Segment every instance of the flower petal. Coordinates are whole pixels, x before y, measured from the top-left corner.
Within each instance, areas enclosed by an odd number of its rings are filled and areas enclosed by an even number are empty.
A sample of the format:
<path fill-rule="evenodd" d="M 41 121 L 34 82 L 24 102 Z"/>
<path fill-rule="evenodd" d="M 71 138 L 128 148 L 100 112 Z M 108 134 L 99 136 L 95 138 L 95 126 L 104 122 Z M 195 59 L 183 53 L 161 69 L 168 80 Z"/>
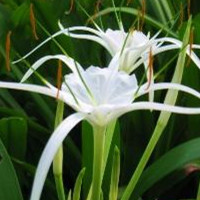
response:
<path fill-rule="evenodd" d="M 96 41 L 106 48 L 107 50 L 107 47 L 105 43 L 104 44 L 103 40 L 100 40 L 100 37 L 101 36 L 100 31 L 98 31 L 94 29 L 87 27 L 78 26 L 76 27 L 70 27 L 66 29 L 62 29 L 49 37 L 37 46 L 24 56 L 21 58 L 17 60 L 12 62 L 14 64 L 15 64 L 25 59 L 49 41 L 58 36 L 62 34 L 65 34 L 72 37 L 71 33 L 69 33 L 69 31 L 73 31 L 78 30 L 87 31 L 93 33 L 98 36 L 99 36 L 99 37 L 96 37 L 92 35 L 87 35 L 90 36 L 91 36 L 90 40 Z M 73 37 L 79 37 L 79 34 L 73 34 Z M 82 37 L 82 38 L 79 39 L 88 39 L 90 38 L 86 38 Z M 86 34 L 85 36 L 87 36 Z M 81 37 L 81 34 L 80 35 Z"/>
<path fill-rule="evenodd" d="M 93 41 L 98 43 L 108 50 L 110 53 L 111 55 L 112 53 L 109 47 L 109 46 L 104 40 L 102 37 L 103 34 L 104 36 L 104 32 L 100 30 L 98 31 L 94 29 L 89 27 L 79 26 L 72 27 L 66 28 L 63 27 L 61 23 L 58 23 L 59 27 L 63 32 L 66 36 L 79 39 L 84 39 Z M 89 32 L 94 34 L 95 35 L 79 33 L 73 33 L 73 31 L 84 31 Z"/>
<path fill-rule="evenodd" d="M 10 89 L 14 89 L 18 90 L 34 92 L 37 93 L 42 94 L 53 97 L 53 98 L 57 98 L 63 101 L 68 105 L 74 109 L 74 110 L 78 110 L 80 109 L 74 100 L 71 96 L 71 95 L 61 90 L 60 89 L 59 94 L 58 98 L 57 95 L 58 89 L 54 87 L 53 88 L 49 88 L 44 86 L 40 86 L 32 84 L 19 83 L 5 82 L 1 82 L 0 80 L 0 88 Z M 87 112 L 88 108 L 88 106 L 83 104 L 84 103 L 80 102 L 81 104 L 82 111 L 83 111 Z"/>
<path fill-rule="evenodd" d="M 53 133 L 48 142 L 44 150 L 39 162 L 35 176 L 30 200 L 39 200 L 41 195 L 42 189 L 44 185 L 48 172 L 54 157 L 58 149 L 62 143 L 65 138 L 69 133 L 78 123 L 84 119 L 84 115 L 80 113 L 75 113 L 64 120 L 56 129 Z"/>
<path fill-rule="evenodd" d="M 166 37 L 162 38 L 156 39 L 157 42 L 169 42 L 174 44 L 177 45 L 178 48 L 181 48 L 182 46 L 182 42 L 174 38 Z M 196 54 L 192 51 L 191 52 L 188 45 L 187 47 L 187 55 L 190 56 L 193 61 L 197 66 L 199 69 L 200 67 L 200 61 Z M 197 48 L 199 46 L 197 45 L 194 46 L 195 47 Z M 192 46 L 193 48 L 193 44 Z"/>
<path fill-rule="evenodd" d="M 138 97 L 148 93 L 152 90 L 154 91 L 166 89 L 171 89 L 180 91 L 185 92 L 198 98 L 200 98 L 200 93 L 197 91 L 187 86 L 182 85 L 177 83 L 155 83 L 157 84 L 152 84 L 150 88 L 146 90 L 147 84 L 142 85 L 138 91 L 137 92 L 136 97 Z"/>
<path fill-rule="evenodd" d="M 53 56 L 49 55 L 44 57 L 43 57 L 34 63 L 28 71 L 26 72 L 21 81 L 22 82 L 26 81 L 34 72 L 36 70 L 45 62 L 49 60 L 56 59 L 62 60 L 72 71 L 74 74 L 78 75 L 77 69 L 76 69 L 78 66 L 80 72 L 81 71 L 83 70 L 79 63 L 76 62 L 76 65 L 74 59 L 71 58 L 64 55 L 55 55 Z"/>
<path fill-rule="evenodd" d="M 112 110 L 114 111 L 110 112 L 109 119 L 108 121 L 113 121 L 111 120 L 116 119 L 122 115 L 129 112 L 137 110 L 152 110 L 163 111 L 180 114 L 200 114 L 200 108 L 193 108 L 177 106 L 168 105 L 160 103 L 148 102 L 136 102 L 132 104 L 119 107 L 112 108 Z"/>
<path fill-rule="evenodd" d="M 162 46 L 158 48 L 156 48 L 153 52 L 152 50 L 152 54 L 153 56 L 160 53 L 170 50 L 174 49 L 178 49 L 181 47 L 177 47 L 179 46 L 172 44 L 174 45 L 170 45 Z M 133 72 L 135 70 L 142 64 L 148 60 L 148 57 L 144 57 L 144 56 L 140 58 L 133 66 L 130 71 Z"/>
<path fill-rule="evenodd" d="M 13 89 L 27 91 L 34 92 L 42 94 L 56 98 L 57 92 L 57 90 L 51 89 L 47 87 L 43 86 L 39 86 L 31 84 L 14 83 L 10 82 L 4 82 L 0 81 L 0 88 Z M 62 100 L 64 99 L 62 94 L 58 97 Z"/>
<path fill-rule="evenodd" d="M 104 32 L 99 29 L 99 31 L 89 27 L 83 26 L 77 26 L 65 28 L 63 26 L 59 21 L 58 24 L 58 25 L 61 30 L 65 30 L 65 32 L 68 31 L 68 32 L 75 31 L 86 31 L 94 34 L 100 37 L 102 36 L 100 35 Z"/>

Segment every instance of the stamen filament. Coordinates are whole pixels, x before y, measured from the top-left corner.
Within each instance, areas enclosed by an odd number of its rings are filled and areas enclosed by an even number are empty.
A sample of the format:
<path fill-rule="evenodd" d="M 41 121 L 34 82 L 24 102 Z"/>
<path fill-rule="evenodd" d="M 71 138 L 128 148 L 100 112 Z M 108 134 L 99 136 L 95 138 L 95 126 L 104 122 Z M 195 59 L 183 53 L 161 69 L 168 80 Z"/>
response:
<path fill-rule="evenodd" d="M 97 0 L 97 2 L 95 4 L 94 15 L 95 19 L 98 14 L 99 10 L 99 9 L 102 3 L 102 0 Z M 102 18 L 100 15 L 99 20 L 100 24 L 102 29 L 103 29 L 103 25 Z"/>
<path fill-rule="evenodd" d="M 99 8 L 102 2 L 100 1 L 102 0 L 98 0 L 95 4 L 95 8 L 94 15 L 96 16 L 99 10 Z M 96 18 L 96 17 L 95 16 L 95 18 Z"/>
<path fill-rule="evenodd" d="M 121 56 L 125 48 L 126 44 L 128 40 L 128 38 L 130 35 L 130 34 L 134 32 L 134 28 L 131 27 L 129 30 L 129 32 L 128 32 L 123 44 L 120 54 L 120 56 Z"/>
<path fill-rule="evenodd" d="M 91 100 L 95 105 L 96 103 L 95 98 L 94 97 L 86 83 L 83 78 L 81 74 L 77 64 L 75 60 L 74 59 L 75 66 L 79 76 L 85 88 L 88 93 Z"/>
<path fill-rule="evenodd" d="M 65 79 L 64 82 L 66 86 L 71 94 L 74 100 L 77 104 L 78 105 L 80 105 L 77 98 L 76 97 L 73 92 L 69 85 L 67 83 Z"/>
<path fill-rule="evenodd" d="M 70 14 L 73 9 L 74 4 L 74 0 L 71 0 L 70 5 L 70 6 L 69 12 Z"/>

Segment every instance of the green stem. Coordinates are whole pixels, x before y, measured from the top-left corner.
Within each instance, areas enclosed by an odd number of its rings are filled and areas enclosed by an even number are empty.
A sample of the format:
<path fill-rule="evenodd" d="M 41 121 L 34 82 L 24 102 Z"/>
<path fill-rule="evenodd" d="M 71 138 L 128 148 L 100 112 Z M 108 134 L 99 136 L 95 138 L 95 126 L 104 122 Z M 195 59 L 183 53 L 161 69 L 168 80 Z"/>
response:
<path fill-rule="evenodd" d="M 63 149 L 62 145 L 61 145 L 58 150 L 57 153 L 54 158 L 53 163 L 53 171 L 56 187 L 58 198 L 60 200 L 65 200 L 65 194 L 62 175 L 63 174 L 62 170 L 63 160 Z M 58 101 L 57 109 L 56 111 L 55 128 L 59 125 L 63 118 L 64 107 L 64 103 L 62 101 Z"/>
<path fill-rule="evenodd" d="M 103 160 L 104 150 L 105 136 L 105 132 L 106 128 L 105 127 L 95 126 L 93 127 L 94 133 L 94 146 L 93 165 L 93 175 L 92 186 L 91 199 L 94 200 L 100 200 L 101 192 L 101 187 L 103 175 L 102 171 L 103 167 Z"/>

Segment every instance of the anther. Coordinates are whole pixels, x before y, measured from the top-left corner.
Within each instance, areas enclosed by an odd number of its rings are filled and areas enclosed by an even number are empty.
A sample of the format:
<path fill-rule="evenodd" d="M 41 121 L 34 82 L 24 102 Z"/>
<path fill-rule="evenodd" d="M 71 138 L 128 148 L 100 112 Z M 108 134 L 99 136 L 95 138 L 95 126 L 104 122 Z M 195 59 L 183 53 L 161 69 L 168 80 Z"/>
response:
<path fill-rule="evenodd" d="M 152 48 L 150 48 L 149 56 L 148 71 L 149 72 L 148 75 L 148 84 L 146 90 L 148 90 L 151 84 L 153 72 L 153 59 Z"/>
<path fill-rule="evenodd" d="M 6 51 L 6 68 L 8 72 L 11 70 L 10 65 L 10 54 L 11 40 L 11 36 L 12 32 L 10 30 L 7 34 L 6 39 L 6 47 L 5 45 Z"/>
<path fill-rule="evenodd" d="M 57 100 L 59 96 L 59 92 L 61 88 L 62 78 L 62 61 L 60 60 L 58 60 L 58 64 L 57 79 L 57 86 L 58 90 L 57 93 L 56 98 Z"/>
<path fill-rule="evenodd" d="M 30 7 L 30 22 L 32 30 L 32 33 L 35 39 L 38 40 L 39 39 L 36 32 L 36 24 L 34 12 L 33 8 L 33 4 L 31 2 Z"/>
<path fill-rule="evenodd" d="M 139 30 L 142 31 L 144 24 L 144 20 L 146 9 L 146 2 L 147 1 L 143 0 L 140 2 L 142 3 L 141 14 L 141 21 Z"/>

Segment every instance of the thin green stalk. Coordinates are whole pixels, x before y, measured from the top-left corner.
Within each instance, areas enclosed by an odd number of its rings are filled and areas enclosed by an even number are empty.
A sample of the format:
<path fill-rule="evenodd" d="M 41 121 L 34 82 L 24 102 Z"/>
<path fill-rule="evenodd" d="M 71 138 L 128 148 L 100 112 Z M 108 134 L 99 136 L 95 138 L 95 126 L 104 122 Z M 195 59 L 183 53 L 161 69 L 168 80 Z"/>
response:
<path fill-rule="evenodd" d="M 94 148 L 93 167 L 93 175 L 92 184 L 91 199 L 94 200 L 100 200 L 101 192 L 101 188 L 103 173 L 102 174 L 103 165 L 103 161 L 104 161 L 103 157 L 104 153 L 105 135 L 106 128 L 105 127 L 95 126 L 93 127 L 94 141 Z"/>
<path fill-rule="evenodd" d="M 199 184 L 197 194 L 196 200 L 200 200 L 200 182 Z"/>
<path fill-rule="evenodd" d="M 63 178 L 62 176 L 63 174 L 62 170 L 63 160 L 63 149 L 62 145 L 61 145 L 57 152 L 57 153 L 54 158 L 53 163 L 53 171 L 56 187 L 58 198 L 60 200 L 65 200 L 65 194 L 63 182 Z M 55 124 L 55 128 L 60 124 L 63 118 L 64 107 L 64 103 L 62 101 L 58 101 L 56 113 Z"/>

